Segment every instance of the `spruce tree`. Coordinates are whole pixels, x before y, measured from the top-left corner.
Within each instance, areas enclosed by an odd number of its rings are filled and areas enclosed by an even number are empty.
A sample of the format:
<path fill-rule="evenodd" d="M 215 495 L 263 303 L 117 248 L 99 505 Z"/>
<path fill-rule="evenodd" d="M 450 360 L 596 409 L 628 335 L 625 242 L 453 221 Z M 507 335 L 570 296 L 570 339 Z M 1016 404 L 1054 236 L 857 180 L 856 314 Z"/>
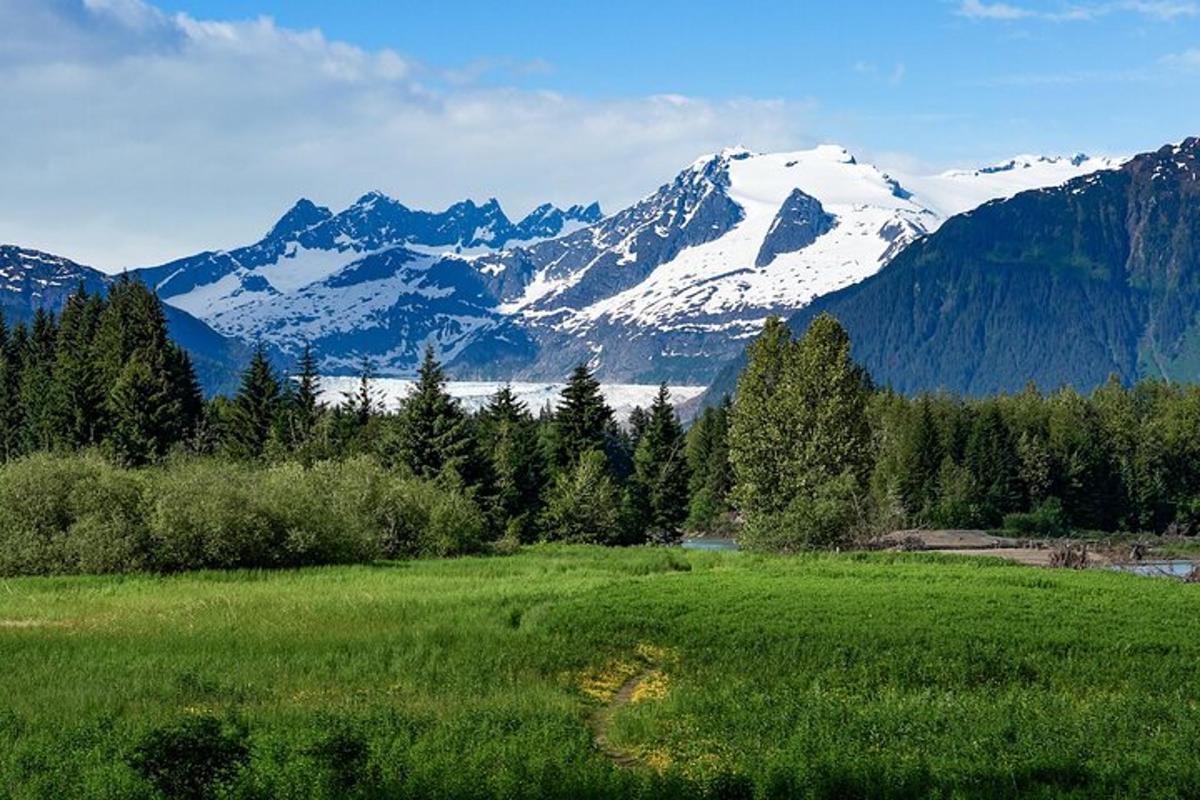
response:
<path fill-rule="evenodd" d="M 104 424 L 113 430 L 112 447 L 123 459 L 134 461 L 158 457 L 194 433 L 203 413 L 203 400 L 190 357 L 169 338 L 165 313 L 158 297 L 142 283 L 123 275 L 110 285 L 107 299 L 99 312 L 91 347 L 98 380 L 105 391 Z M 138 406 L 153 404 L 153 414 Z"/>
<path fill-rule="evenodd" d="M 242 375 L 239 389 L 233 401 L 225 433 L 227 448 L 235 455 L 242 458 L 257 458 L 263 455 L 274 430 L 281 410 L 281 392 L 280 383 L 268 359 L 264 345 L 260 342 L 255 348 L 251 361 Z"/>
<path fill-rule="evenodd" d="M 29 451 L 48 450 L 54 445 L 56 439 L 57 419 L 54 397 L 54 372 L 57 329 L 53 316 L 40 307 L 35 313 L 23 359 L 18 401 L 23 413 L 22 437 L 25 449 Z"/>
<path fill-rule="evenodd" d="M 608 472 L 606 458 L 601 451 L 592 450 L 581 454 L 569 468 L 558 474 L 549 490 L 545 509 L 542 514 L 541 525 L 548 539 L 580 543 L 615 544 L 620 542 L 622 530 L 618 490 Z"/>
<path fill-rule="evenodd" d="M 101 383 L 101 374 L 95 358 L 94 341 L 105 302 L 97 295 L 90 295 L 82 284 L 68 299 L 60 318 L 54 372 L 54 403 L 56 418 L 56 440 L 62 445 L 72 448 L 96 444 L 106 435 L 108 427 L 105 386 Z"/>
<path fill-rule="evenodd" d="M 480 413 L 477 426 L 480 449 L 490 461 L 490 493 L 498 524 L 519 539 L 527 539 L 531 536 L 533 518 L 538 512 L 544 479 L 544 465 L 535 422 L 524 403 L 517 399 L 507 383 L 499 389 Z"/>
<path fill-rule="evenodd" d="M 359 379 L 355 391 L 344 393 L 344 409 L 359 429 L 365 428 L 371 420 L 380 411 L 379 404 L 375 397 L 374 380 L 375 376 L 373 365 L 369 357 L 364 355 L 360 362 Z"/>
<path fill-rule="evenodd" d="M 912 520 L 926 520 L 937 500 L 937 482 L 942 463 L 943 453 L 930 398 L 923 395 L 910 412 L 907 426 L 900 443 L 898 474 L 900 498 L 905 510 Z"/>
<path fill-rule="evenodd" d="M 310 345 L 306 343 L 298 363 L 298 370 L 295 379 L 295 390 L 292 396 L 293 419 L 297 428 L 297 438 L 303 440 L 309 436 L 316 422 L 320 401 L 319 375 L 316 360 Z"/>
<path fill-rule="evenodd" d="M 168 347 L 165 355 L 167 379 L 170 384 L 172 401 L 178 404 L 179 417 L 171 429 L 171 435 L 175 441 L 182 441 L 195 435 L 199 429 L 205 413 L 204 397 L 189 354 L 181 347 L 172 342 Z"/>
<path fill-rule="evenodd" d="M 645 409 L 638 405 L 633 408 L 629 415 L 627 426 L 629 439 L 630 449 L 635 451 L 644 433 L 649 422 L 649 415 Z"/>
<path fill-rule="evenodd" d="M 687 433 L 686 450 L 689 469 L 689 512 L 687 520 L 687 527 L 703 530 L 712 530 L 721 516 L 728 510 L 728 495 L 732 485 L 732 469 L 729 463 L 728 438 L 728 416 L 732 401 L 726 395 L 718 406 L 706 408 Z"/>
<path fill-rule="evenodd" d="M 862 491 L 873 462 L 867 407 L 871 389 L 866 373 L 851 360 L 849 336 L 833 317 L 823 314 L 815 318 L 800 341 L 793 341 L 787 327 L 776 318 L 769 319 L 763 334 L 749 349 L 749 362 L 737 386 L 730 432 L 730 459 L 734 469 L 738 502 L 750 521 L 787 511 L 795 514 L 797 542 L 779 542 L 774 523 L 761 530 L 779 547 L 805 546 L 806 533 L 798 527 L 814 520 L 813 534 L 823 543 L 829 541 L 829 526 L 815 522 L 849 517 L 841 508 L 835 514 L 830 504 L 852 502 L 850 495 Z"/>
<path fill-rule="evenodd" d="M 788 501 L 786 472 L 789 468 L 787 452 L 792 435 L 781 395 L 784 388 L 785 371 L 794 346 L 790 330 L 780 318 L 773 316 L 767 319 L 762 334 L 747 348 L 747 364 L 739 377 L 730 418 L 730 460 L 735 478 L 735 495 L 738 506 L 747 513 L 767 513 L 783 511 Z"/>
<path fill-rule="evenodd" d="M 656 539 L 674 539 L 687 516 L 689 471 L 686 456 L 683 430 L 672 404 L 667 386 L 662 384 L 646 415 L 645 427 L 634 454 L 634 473 L 630 488 L 639 517 L 633 534 L 641 539 L 647 534 Z"/>
<path fill-rule="evenodd" d="M 19 322 L 6 333 L 3 360 L 0 364 L 0 401 L 0 445 L 3 449 L 3 456 L 6 461 L 15 458 L 25 452 L 24 441 L 24 412 L 21 403 L 21 379 L 28 342 L 28 334 L 26 326 Z"/>
<path fill-rule="evenodd" d="M 127 465 L 136 466 L 157 460 L 167 453 L 171 445 L 178 441 L 179 419 L 183 412 L 178 394 L 170 379 L 168 366 L 163 363 L 164 354 L 161 350 L 143 349 L 135 351 L 127 361 L 108 393 L 106 404 L 112 420 L 108 443 L 115 457 Z"/>
<path fill-rule="evenodd" d="M 448 380 L 430 345 L 426 349 L 415 386 L 401 404 L 397 448 L 397 458 L 419 477 L 436 478 L 449 469 L 469 484 L 478 479 L 475 448 L 468 420 L 458 403 L 446 390 Z"/>
<path fill-rule="evenodd" d="M 19 377 L 19 367 L 15 360 L 11 351 L 11 337 L 2 309 L 0 309 L 0 461 L 7 461 L 16 455 L 16 443 L 20 430 L 18 381 Z"/>
<path fill-rule="evenodd" d="M 605 452 L 609 447 L 616 432 L 616 426 L 613 411 L 604 400 L 599 383 L 586 365 L 581 364 L 574 369 L 561 393 L 560 402 L 555 412 L 553 444 L 553 460 L 559 468 L 568 467 L 584 453 L 590 451 Z"/>
<path fill-rule="evenodd" d="M 1019 485 L 1017 453 L 1015 445 L 1000 413 L 994 402 L 988 402 L 978 411 L 968 439 L 965 464 L 971 472 L 979 493 L 979 504 L 982 518 L 987 525 L 994 526 L 999 524 L 1004 514 L 1016 509 L 1021 495 Z"/>

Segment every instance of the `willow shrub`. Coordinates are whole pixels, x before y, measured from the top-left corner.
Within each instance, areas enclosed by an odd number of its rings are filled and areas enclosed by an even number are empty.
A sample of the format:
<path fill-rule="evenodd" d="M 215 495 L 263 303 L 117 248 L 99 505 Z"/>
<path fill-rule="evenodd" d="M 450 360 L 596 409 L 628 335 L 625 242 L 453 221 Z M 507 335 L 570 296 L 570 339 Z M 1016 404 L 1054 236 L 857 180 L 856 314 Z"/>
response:
<path fill-rule="evenodd" d="M 427 481 L 397 475 L 366 458 L 316 464 L 308 469 L 291 463 L 272 466 L 207 459 L 184 458 L 144 471 L 113 466 L 94 454 L 59 456 L 40 454 L 0 467 L 0 575 L 94 572 L 173 571 L 204 568 L 281 567 L 370 561 L 381 557 L 450 556 L 477 550 L 485 533 L 484 517 L 474 502 L 461 492 Z"/>

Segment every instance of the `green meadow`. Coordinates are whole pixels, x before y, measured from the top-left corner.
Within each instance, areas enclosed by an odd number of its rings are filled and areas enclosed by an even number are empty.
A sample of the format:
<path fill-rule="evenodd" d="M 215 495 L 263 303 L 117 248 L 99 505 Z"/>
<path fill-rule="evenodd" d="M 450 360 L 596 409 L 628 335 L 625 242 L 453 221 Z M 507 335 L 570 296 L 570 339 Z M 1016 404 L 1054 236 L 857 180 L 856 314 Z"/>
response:
<path fill-rule="evenodd" d="M 1098 571 L 1073 572 L 1021 567 L 992 560 L 894 554 L 777 557 L 664 549 L 537 546 L 513 555 L 294 570 L 0 580 L 0 798 L 246 797 L 586 798 L 591 797 L 1195 797 L 1200 790 L 1200 586 Z"/>

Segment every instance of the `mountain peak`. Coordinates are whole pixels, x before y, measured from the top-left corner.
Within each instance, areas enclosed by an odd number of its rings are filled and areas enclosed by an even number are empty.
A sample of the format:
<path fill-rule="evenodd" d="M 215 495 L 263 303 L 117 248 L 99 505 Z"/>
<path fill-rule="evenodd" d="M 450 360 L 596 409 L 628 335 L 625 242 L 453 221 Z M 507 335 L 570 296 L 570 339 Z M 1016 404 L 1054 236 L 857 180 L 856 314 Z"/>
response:
<path fill-rule="evenodd" d="M 359 197 L 352 205 L 352 207 L 361 207 L 368 208 L 372 207 L 378 203 L 394 204 L 396 201 L 385 193 L 379 190 L 372 190 Z"/>
<path fill-rule="evenodd" d="M 292 237 L 332 217 L 331 211 L 327 208 L 318 206 L 307 198 L 302 197 L 284 214 L 268 233 L 268 237 L 277 238 L 287 238 Z"/>
<path fill-rule="evenodd" d="M 568 208 L 565 213 L 567 218 L 591 224 L 604 218 L 599 202 L 593 202 L 585 207 L 579 204 L 573 205 Z"/>

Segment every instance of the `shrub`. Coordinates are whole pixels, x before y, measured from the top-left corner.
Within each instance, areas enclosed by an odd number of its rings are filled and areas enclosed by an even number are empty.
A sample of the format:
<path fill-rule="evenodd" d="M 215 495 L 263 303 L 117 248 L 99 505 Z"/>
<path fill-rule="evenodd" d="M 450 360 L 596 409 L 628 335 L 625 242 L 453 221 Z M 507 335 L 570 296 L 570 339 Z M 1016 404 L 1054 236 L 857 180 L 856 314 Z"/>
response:
<path fill-rule="evenodd" d="M 166 469 L 153 471 L 150 493 L 149 526 L 155 549 L 155 567 L 166 571 L 200 568 L 225 568 L 255 566 L 279 566 L 288 563 L 285 553 L 286 528 L 282 520 L 270 513 L 269 500 L 261 491 L 262 474 L 260 470 L 246 465 L 209 460 L 179 462 Z"/>
<path fill-rule="evenodd" d="M 137 745 L 127 759 L 130 766 L 164 796 L 173 800 L 201 800 L 215 796 L 222 788 L 232 783 L 249 757 L 245 730 L 239 727 L 224 725 L 217 719 L 206 715 L 186 718 L 170 726 L 150 731 Z"/>
<path fill-rule="evenodd" d="M 376 462 L 364 457 L 342 462 L 322 461 L 305 470 L 298 463 L 286 463 L 266 471 L 262 477 L 261 498 L 281 529 L 285 559 L 292 564 L 347 563 L 373 560 L 383 553 L 382 529 L 377 519 L 377 511 L 385 496 L 390 477 Z"/>
<path fill-rule="evenodd" d="M 782 513 L 756 514 L 749 518 L 738 541 L 745 549 L 779 552 L 793 552 L 810 549 L 831 548 L 849 540 L 853 530 L 860 520 L 860 497 L 857 484 L 852 475 L 845 474 L 816 487 L 810 496 L 797 496 Z"/>
<path fill-rule="evenodd" d="M 1071 530 L 1060 499 L 1051 496 L 1030 512 L 1024 513 L 1011 513 L 1004 516 L 1003 523 L 1004 529 L 1023 536 L 1034 537 L 1062 537 L 1068 535 Z"/>
<path fill-rule="evenodd" d="M 154 468 L 137 471 L 114 466 L 94 455 L 74 456 L 37 455 L 0 467 L 0 574 L 33 574 L 290 566 L 371 561 L 381 556 L 449 556 L 479 550 L 486 531 L 486 520 L 475 502 L 459 488 L 395 475 L 366 457 L 340 462 L 320 462 L 307 469 L 293 462 L 270 467 L 211 459 L 180 458 Z"/>
<path fill-rule="evenodd" d="M 484 538 L 486 519 L 475 502 L 458 490 L 444 487 L 432 481 L 415 478 L 393 479 L 379 503 L 376 514 L 381 523 L 385 553 L 390 556 L 452 556 L 478 551 Z"/>
<path fill-rule="evenodd" d="M 67 457 L 38 453 L 0 468 L 0 574 L 50 574 L 84 570 L 103 572 L 139 569 L 145 566 L 148 545 L 141 507 L 142 482 L 137 475 L 108 464 L 95 454 Z"/>

